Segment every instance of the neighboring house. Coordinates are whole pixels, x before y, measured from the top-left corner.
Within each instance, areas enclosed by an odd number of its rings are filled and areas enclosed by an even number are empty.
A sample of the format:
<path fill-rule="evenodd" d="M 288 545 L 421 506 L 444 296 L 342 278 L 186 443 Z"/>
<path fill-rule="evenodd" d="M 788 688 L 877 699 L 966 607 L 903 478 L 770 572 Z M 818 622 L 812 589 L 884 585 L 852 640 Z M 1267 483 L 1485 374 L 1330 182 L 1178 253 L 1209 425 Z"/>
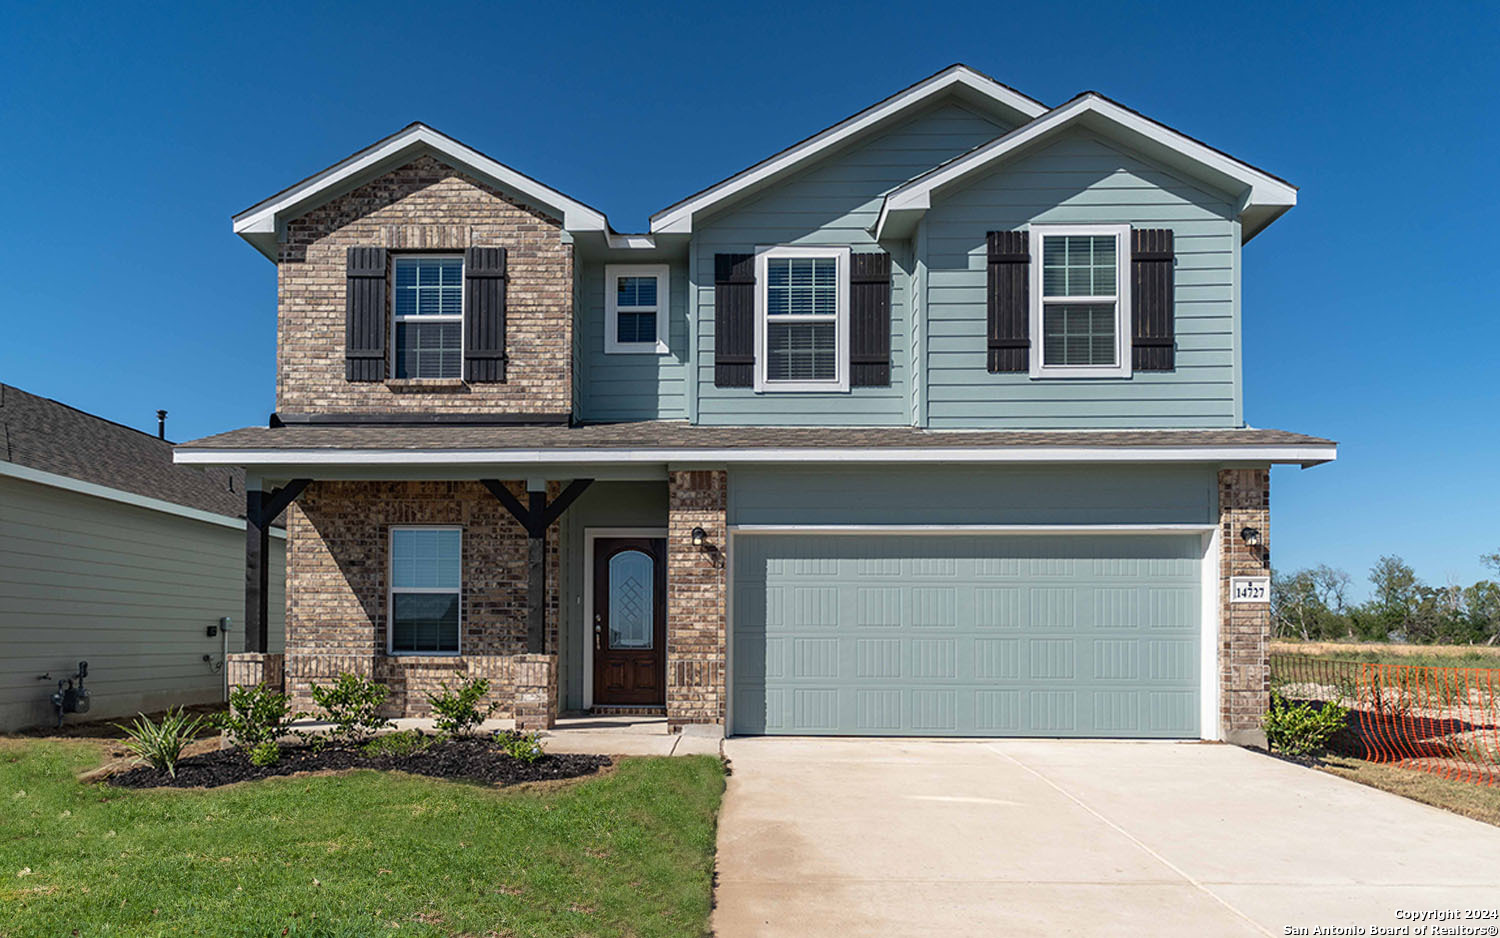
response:
<path fill-rule="evenodd" d="M 991 735 L 1253 738 L 1267 697 L 1267 605 L 1229 600 L 1231 578 L 1268 574 L 1269 466 L 1334 460 L 1332 441 L 1244 424 L 1241 322 L 1241 247 L 1296 202 L 1292 185 L 1091 92 L 1052 108 L 958 64 L 655 214 L 648 234 L 616 234 L 601 213 L 424 125 L 416 123 L 234 216 L 234 230 L 278 266 L 278 405 L 268 427 L 242 429 L 178 446 L 179 463 L 246 469 L 254 516 L 264 524 L 289 505 L 288 638 L 284 663 L 251 632 L 237 680 L 281 679 L 302 706 L 312 683 L 348 670 L 389 684 L 393 714 L 422 714 L 436 682 L 480 675 L 521 726 L 547 726 L 558 712 L 639 708 L 733 733 Z M 247 618 L 264 620 L 264 596 L 249 596 Z M 249 539 L 251 581 L 265 563 Z"/>
<path fill-rule="evenodd" d="M 244 606 L 245 500 L 243 472 L 236 468 L 175 466 L 169 442 L 0 383 L 0 732 L 53 723 L 56 715 L 48 700 L 59 681 L 73 675 L 79 661 L 87 661 L 91 709 L 67 720 L 118 718 L 171 706 L 223 700 L 225 639 L 219 631 L 221 617 L 231 617 L 230 647 L 240 648 L 239 619 Z M 268 568 L 270 591 L 279 597 L 284 579 L 284 532 L 276 530 Z M 282 646 L 282 618 L 279 608 L 268 617 L 268 644 L 277 651 Z"/>

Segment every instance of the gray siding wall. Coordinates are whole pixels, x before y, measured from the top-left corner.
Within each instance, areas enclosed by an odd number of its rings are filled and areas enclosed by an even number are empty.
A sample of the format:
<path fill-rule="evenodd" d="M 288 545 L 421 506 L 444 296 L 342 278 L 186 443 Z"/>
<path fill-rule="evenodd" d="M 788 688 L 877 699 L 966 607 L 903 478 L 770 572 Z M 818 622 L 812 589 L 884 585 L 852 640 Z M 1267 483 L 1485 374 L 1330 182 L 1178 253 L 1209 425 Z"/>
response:
<path fill-rule="evenodd" d="M 914 176 L 1009 129 L 957 105 L 944 102 L 747 201 L 733 205 L 719 216 L 697 224 L 693 240 L 697 337 L 697 421 L 704 424 L 905 425 L 911 422 L 910 282 L 913 258 L 907 245 L 878 245 L 870 234 L 885 193 Z M 752 389 L 714 387 L 714 254 L 754 251 L 757 246 L 780 244 L 849 245 L 856 251 L 882 249 L 892 254 L 892 385 L 887 388 L 854 388 L 848 393 L 790 393 L 756 394 Z"/>
<path fill-rule="evenodd" d="M 589 421 L 618 421 L 652 419 L 685 419 L 687 415 L 686 386 L 688 372 L 689 336 L 687 317 L 689 289 L 685 264 L 671 265 L 668 355 L 607 354 L 604 349 L 605 312 L 604 279 L 605 261 L 590 259 L 580 265 L 576 302 L 580 310 L 577 328 L 575 369 L 579 417 Z M 638 263 L 662 263 L 642 260 Z"/>
<path fill-rule="evenodd" d="M 223 639 L 206 637 L 206 627 L 231 616 L 230 651 L 243 648 L 244 532 L 240 530 L 17 480 L 0 479 L 0 731 L 49 722 L 53 717 L 47 700 L 58 678 L 72 674 L 79 660 L 89 661 L 92 708 L 84 719 L 115 718 L 170 705 L 218 701 L 222 695 L 223 674 L 201 659 L 207 653 L 219 665 Z M 281 651 L 284 643 L 285 540 L 273 536 L 270 608 L 271 651 Z M 50 672 L 52 681 L 36 679 Z"/>
<path fill-rule="evenodd" d="M 901 525 L 948 524 L 1213 524 L 1217 517 L 1217 468 L 1212 466 L 1141 466 L 1073 467 L 1066 466 L 980 467 L 935 465 L 931 466 L 762 467 L 730 470 L 728 511 L 731 524 L 819 525 L 858 524 Z"/>
<path fill-rule="evenodd" d="M 934 428 L 984 427 L 997 428 L 1226 427 L 1241 424 L 1235 344 L 1239 316 L 1234 277 L 1238 267 L 1239 241 L 1233 208 L 1222 196 L 1208 193 L 1087 132 L 1078 131 L 935 202 L 925 218 L 925 356 L 927 424 Z M 1137 227 L 1172 228 L 1176 245 L 1176 371 L 1138 374 L 1128 379 L 1034 380 L 1023 374 L 989 374 L 986 369 L 986 231 L 1020 228 L 1029 223 L 1129 223 Z"/>
<path fill-rule="evenodd" d="M 562 558 L 560 591 L 564 612 L 559 640 L 559 698 L 565 710 L 577 710 L 583 707 L 583 685 L 593 677 L 584 673 L 583 646 L 591 637 L 591 610 L 584 608 L 585 584 L 592 573 L 588 566 L 586 532 L 590 528 L 666 528 L 668 513 L 668 497 L 666 481 L 596 482 L 569 508 L 560 521 Z"/>

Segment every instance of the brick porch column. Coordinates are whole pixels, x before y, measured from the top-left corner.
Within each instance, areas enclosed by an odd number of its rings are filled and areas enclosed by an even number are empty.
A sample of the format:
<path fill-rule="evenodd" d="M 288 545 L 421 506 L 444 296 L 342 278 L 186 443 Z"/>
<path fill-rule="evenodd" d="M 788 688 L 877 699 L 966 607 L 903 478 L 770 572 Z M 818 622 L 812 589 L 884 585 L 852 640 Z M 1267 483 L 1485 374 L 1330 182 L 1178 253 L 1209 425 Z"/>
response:
<path fill-rule="evenodd" d="M 550 654 L 526 654 L 513 657 L 515 690 L 513 712 L 515 727 L 518 731 L 527 732 L 550 729 L 554 726 L 557 709 L 557 656 Z"/>
<path fill-rule="evenodd" d="M 227 655 L 228 684 L 231 691 L 238 687 L 252 687 L 263 684 L 270 690 L 280 693 L 284 688 L 284 655 L 279 653 L 262 653 L 240 652 Z"/>
<path fill-rule="evenodd" d="M 1269 603 L 1230 603 L 1230 581 L 1233 576 L 1269 576 L 1271 572 L 1269 542 L 1269 468 L 1220 470 L 1218 478 L 1221 538 L 1220 565 L 1220 712 L 1222 733 L 1227 741 L 1243 745 L 1265 746 L 1260 720 L 1269 703 L 1269 646 L 1271 627 Z M 1242 532 L 1246 526 L 1260 531 L 1260 545 L 1252 548 L 1243 541 Z"/>
<path fill-rule="evenodd" d="M 674 732 L 689 724 L 724 724 L 726 708 L 725 683 L 727 575 L 725 565 L 728 538 L 726 516 L 727 474 L 724 470 L 673 471 L 668 472 L 669 492 L 667 555 L 667 632 L 666 703 L 669 728 Z M 705 529 L 707 547 L 693 547 L 691 533 L 696 526 Z"/>

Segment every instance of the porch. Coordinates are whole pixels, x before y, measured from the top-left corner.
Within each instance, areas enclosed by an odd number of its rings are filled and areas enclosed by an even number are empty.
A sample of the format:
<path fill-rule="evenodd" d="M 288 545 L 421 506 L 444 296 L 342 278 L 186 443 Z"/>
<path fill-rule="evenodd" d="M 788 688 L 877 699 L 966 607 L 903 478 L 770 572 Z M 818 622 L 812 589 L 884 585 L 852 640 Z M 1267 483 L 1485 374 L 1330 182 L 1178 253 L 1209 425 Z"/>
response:
<path fill-rule="evenodd" d="M 296 710 L 312 710 L 312 686 L 329 684 L 348 671 L 388 687 L 386 715 L 400 720 L 429 718 L 428 694 L 465 679 L 486 678 L 498 716 L 523 729 L 550 729 L 561 714 L 620 714 L 660 718 L 662 733 L 700 724 L 722 737 L 724 720 L 725 474 L 721 469 L 594 469 L 598 479 L 360 479 L 347 469 L 260 483 L 247 497 L 253 522 L 248 540 L 245 652 L 230 656 L 230 683 L 265 683 L 288 693 Z M 267 655 L 264 644 L 265 602 L 259 536 L 284 508 L 288 535 L 286 656 Z"/>

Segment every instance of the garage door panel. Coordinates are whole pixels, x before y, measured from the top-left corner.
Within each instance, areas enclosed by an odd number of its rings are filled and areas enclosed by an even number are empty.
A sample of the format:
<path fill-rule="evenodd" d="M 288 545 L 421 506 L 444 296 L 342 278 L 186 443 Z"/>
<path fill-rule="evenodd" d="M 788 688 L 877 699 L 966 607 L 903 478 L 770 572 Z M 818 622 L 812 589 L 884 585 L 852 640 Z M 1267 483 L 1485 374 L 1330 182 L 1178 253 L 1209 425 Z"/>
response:
<path fill-rule="evenodd" d="M 1198 536 L 892 536 L 872 537 L 749 535 L 736 537 L 732 664 L 735 733 L 985 735 L 1196 736 L 1198 716 L 1199 540 Z"/>

